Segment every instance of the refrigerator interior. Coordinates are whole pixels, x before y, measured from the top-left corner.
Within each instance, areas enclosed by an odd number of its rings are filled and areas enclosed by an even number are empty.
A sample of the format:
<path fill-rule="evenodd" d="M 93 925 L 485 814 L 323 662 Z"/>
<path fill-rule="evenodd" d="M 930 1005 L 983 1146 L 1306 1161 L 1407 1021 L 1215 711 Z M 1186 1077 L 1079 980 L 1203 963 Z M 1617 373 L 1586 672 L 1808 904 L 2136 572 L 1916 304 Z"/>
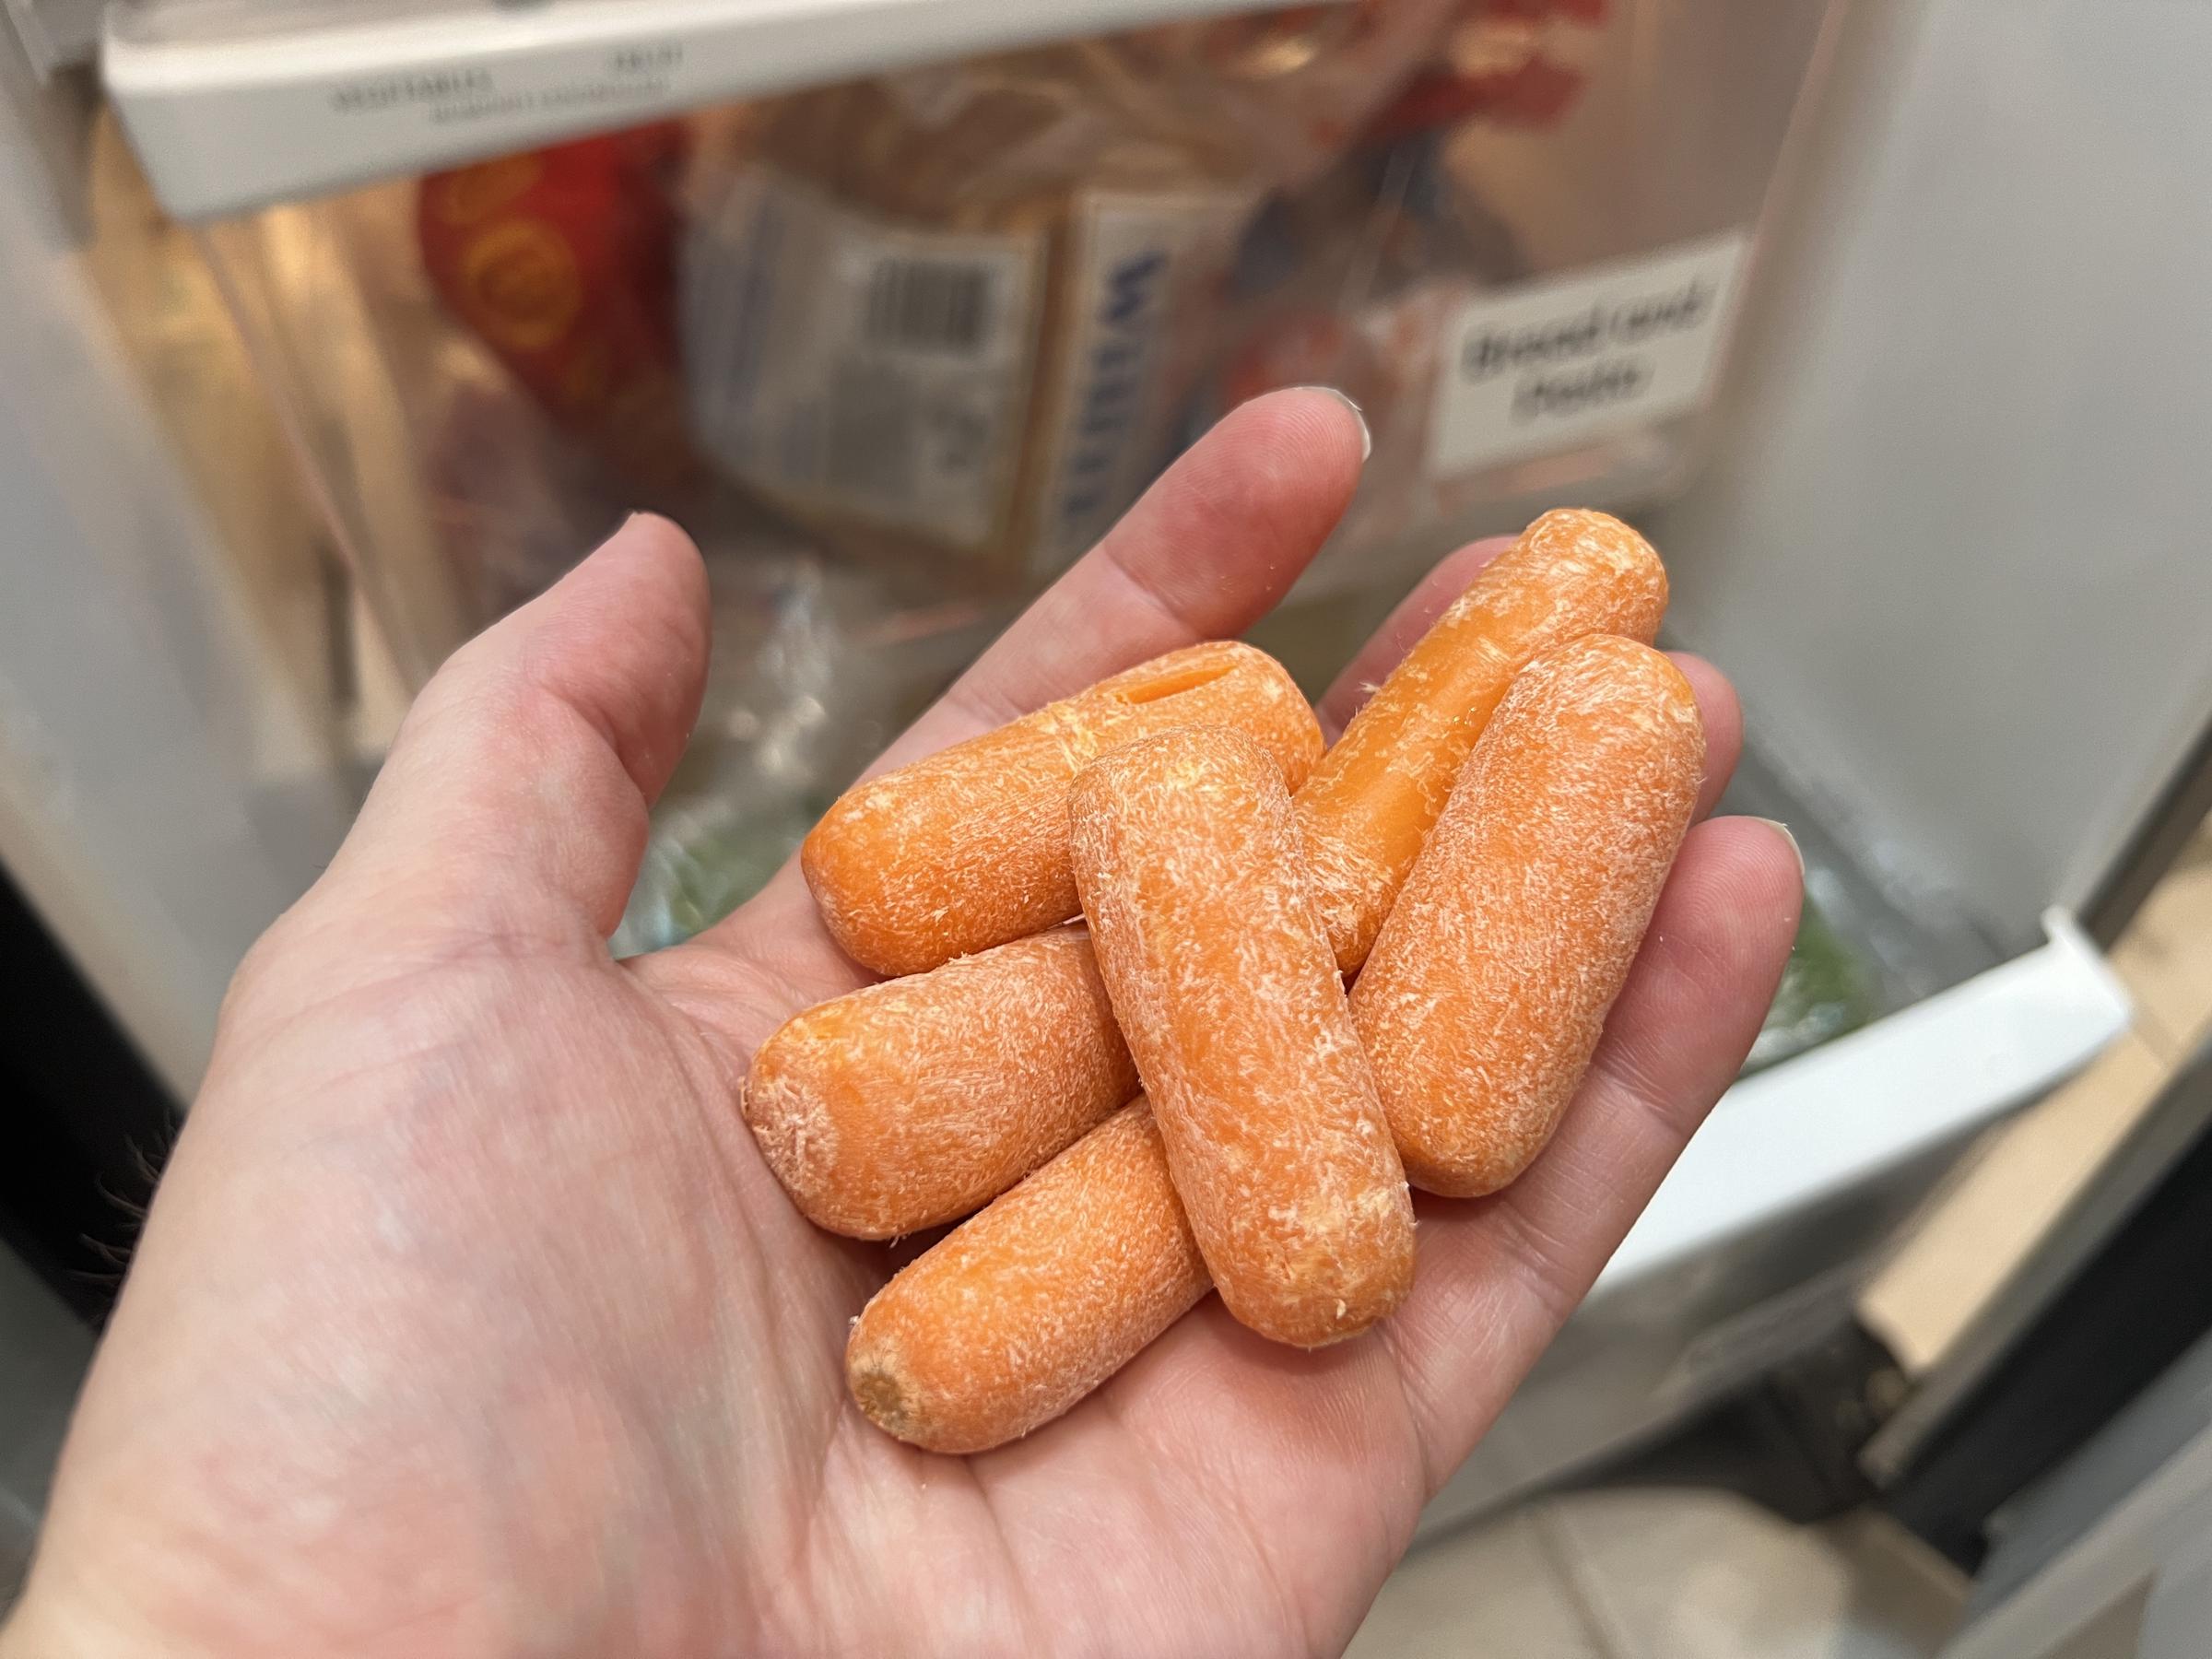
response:
<path fill-rule="evenodd" d="M 1274 384 L 1335 383 L 1360 401 L 1376 440 L 1362 494 L 1294 601 L 1320 617 L 1382 609 L 1449 547 L 1569 499 L 1634 509 L 1676 486 L 1706 426 L 1786 136 L 1813 72 L 1828 0 L 1656 6 L 1633 0 L 1388 0 L 1143 28 L 813 86 L 210 218 L 196 232 L 401 682 L 417 685 L 459 641 L 552 580 L 630 509 L 665 511 L 700 541 L 717 596 L 717 671 L 696 750 L 665 805 L 620 949 L 670 943 L 723 913 L 760 881 L 873 751 L 1223 409 Z M 122 115 L 161 179 L 208 129 L 171 130 L 194 105 L 171 84 L 155 122 L 141 82 L 162 41 L 281 33 L 266 16 L 182 0 L 127 15 L 112 28 L 109 73 Z M 1803 1032 L 1868 1018 L 1903 988 L 1844 967 L 1826 975 Z M 1354 641 L 1322 624 L 1291 667 L 1318 685 Z M 464 97 L 453 122 L 491 121 Z"/>
<path fill-rule="evenodd" d="M 191 62 L 237 76 L 204 109 L 193 75 L 155 73 L 171 41 L 134 15 L 110 26 L 120 111 L 180 206 L 216 214 L 178 240 L 219 289 L 308 484 L 312 524 L 359 595 L 314 625 L 335 723 L 372 753 L 392 708 L 466 634 L 547 583 L 632 507 L 667 510 L 701 541 L 715 588 L 717 663 L 700 741 L 667 797 L 618 947 L 646 949 L 701 927 L 757 886 L 843 783 L 1207 418 L 1270 383 L 1344 383 L 1376 429 L 1370 479 L 1341 535 L 1264 639 L 1314 689 L 1435 555 L 1564 499 L 1619 507 L 1648 525 L 1677 574 L 1673 628 L 1738 677 L 1752 732 L 1730 805 L 1789 821 L 1806 848 L 1812 919 L 1759 1053 L 1551 1358 L 1433 1516 L 1440 1524 L 1668 1419 L 1846 1310 L 1863 1265 L 1972 1130 L 2079 1066 L 2126 1018 L 2124 999 L 2065 913 L 2212 703 L 2212 659 L 2183 629 L 2203 582 L 2175 467 L 2138 459 L 2116 584 L 2093 592 L 2066 573 L 2093 468 L 2053 446 L 2053 385 L 2106 399 L 2147 373 L 2140 349 L 2100 361 L 2058 323 L 2100 294 L 2095 249 L 2057 259 L 2011 155 L 2037 153 L 2109 247 L 2156 240 L 2138 199 L 2070 172 L 2019 88 L 2059 100 L 2124 156 L 2177 104 L 2127 100 L 2121 45 L 2066 7 L 2049 42 L 1978 0 L 1517 0 L 1426 9 L 1419 1 L 1157 28 L 905 68 L 818 88 L 794 57 L 771 83 L 672 81 L 618 131 L 544 128 L 496 145 L 478 94 L 354 75 L 426 118 L 337 177 L 256 196 L 194 112 L 235 119 L 268 52 L 218 53 L 231 8 L 196 0 Z M 1911 354 L 1867 356 L 1900 291 L 1940 320 L 1989 312 L 1985 328 L 1921 328 Z M 2159 712 L 2156 739 L 2116 740 L 2117 700 L 2081 693 L 2100 673 Z M 1589 319 L 1660 341 L 1644 354 L 1587 350 Z M 1977 538 L 1973 514 L 2017 496 L 2046 513 Z M 2084 674 L 2052 673 L 2069 628 L 2095 646 Z M 322 164 L 303 142 L 254 161 L 274 175 Z M 365 7 L 282 13 L 375 33 Z M 872 69 L 832 41 L 818 62 L 838 75 Z M 554 0 L 546 25 L 624 7 Z M 509 29 L 520 8 L 480 7 L 467 27 Z M 1947 240 L 1955 201 L 1981 204 Z"/>
<path fill-rule="evenodd" d="M 2212 729 L 2212 582 L 2194 456 L 2208 430 L 2198 366 L 2212 347 L 2212 321 L 2182 298 L 2212 280 L 2212 208 L 2180 188 L 2212 144 L 2208 109 L 2189 69 L 2212 43 L 2203 14 L 2154 5 L 1898 0 L 1853 7 L 1750 307 L 1707 465 L 1687 490 L 1646 519 L 1675 576 L 1670 627 L 1732 671 L 1768 765 L 1862 873 L 1909 917 L 1983 938 L 2000 964 L 1732 1088 L 1556 1348 L 1440 1509 L 1477 1507 L 1514 1482 L 1666 1420 L 1666 1406 L 1850 1317 L 1859 1282 L 1972 1133 L 2068 1076 L 2127 1023 L 2128 998 L 2072 917 L 2105 883 L 2138 822 Z M 1732 1233 L 1703 1230 L 1733 1210 Z"/>
<path fill-rule="evenodd" d="M 0 51 L 0 258 L 12 300 L 0 333 L 0 491 L 11 516 L 0 552 L 9 598 L 0 622 L 0 859 L 172 1091 L 188 1097 L 205 1065 L 222 989 L 246 947 L 303 888 L 333 851 L 357 800 L 340 770 L 320 538 L 296 491 L 294 465 L 189 237 L 136 198 L 105 194 L 88 100 L 65 84 L 40 88 Z"/>

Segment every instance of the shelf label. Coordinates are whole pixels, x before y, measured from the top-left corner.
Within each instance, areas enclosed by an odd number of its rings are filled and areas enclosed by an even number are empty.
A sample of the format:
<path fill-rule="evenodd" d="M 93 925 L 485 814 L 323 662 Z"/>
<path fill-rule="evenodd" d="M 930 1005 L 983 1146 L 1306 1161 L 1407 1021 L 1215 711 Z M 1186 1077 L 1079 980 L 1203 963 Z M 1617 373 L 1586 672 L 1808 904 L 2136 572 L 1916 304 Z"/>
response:
<path fill-rule="evenodd" d="M 1703 402 L 1734 307 L 1749 236 L 1735 230 L 1639 258 L 1477 298 L 1466 305 L 1443 337 L 1428 466 L 1431 477 L 1452 477 L 1563 450 L 1684 413 Z"/>
<path fill-rule="evenodd" d="M 647 39 L 617 43 L 594 52 L 559 53 L 501 65 L 457 63 L 453 65 L 357 76 L 335 81 L 328 88 L 328 110 L 338 118 L 377 117 L 384 124 L 418 124 L 432 127 L 489 125 L 606 116 L 611 120 L 629 107 L 661 108 L 681 94 L 687 56 L 681 41 Z"/>

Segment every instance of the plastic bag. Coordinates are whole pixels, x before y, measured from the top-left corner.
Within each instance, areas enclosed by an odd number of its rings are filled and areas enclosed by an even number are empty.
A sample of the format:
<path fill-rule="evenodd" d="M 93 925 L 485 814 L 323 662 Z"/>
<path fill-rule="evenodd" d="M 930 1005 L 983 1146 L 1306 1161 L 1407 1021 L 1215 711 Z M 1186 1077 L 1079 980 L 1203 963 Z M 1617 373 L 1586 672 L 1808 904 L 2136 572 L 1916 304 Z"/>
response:
<path fill-rule="evenodd" d="M 714 924 L 764 885 L 840 792 L 950 680 L 1007 620 L 1006 608 L 959 599 L 920 607 L 885 591 L 871 574 L 842 568 L 801 539 L 759 528 L 704 543 L 713 606 L 714 656 L 694 740 L 656 807 L 643 865 L 612 947 L 626 956 L 674 944 Z"/>
<path fill-rule="evenodd" d="M 1430 465 L 1441 359 L 1456 318 L 1476 295 L 1525 279 L 1533 265 L 1511 228 L 1453 173 L 1452 147 L 1469 126 L 1491 124 L 1535 129 L 1564 120 L 1583 85 L 1583 75 L 1557 56 L 1560 30 L 1603 21 L 1605 0 L 1462 0 L 1432 41 L 1430 52 L 1326 171 L 1270 204 L 1243 241 L 1228 300 L 1230 345 L 1192 410 L 1191 430 L 1200 430 L 1241 402 L 1277 387 L 1317 382 L 1339 387 L 1362 406 L 1374 445 L 1359 494 L 1334 540 L 1338 552 L 1388 542 L 1433 524 L 1460 505 Z"/>
<path fill-rule="evenodd" d="M 838 542 L 894 559 L 932 554 L 984 585 L 1034 583 L 1095 542 L 1173 453 L 1186 395 L 1218 345 L 1230 265 L 1243 231 L 1270 191 L 1317 173 L 1431 51 L 1453 7 L 1438 0 L 1399 1 L 1143 30 L 1115 39 L 916 70 L 783 100 L 742 156 L 698 171 L 683 269 L 682 338 L 695 434 L 728 475 Z"/>
<path fill-rule="evenodd" d="M 655 493 L 681 488 L 696 472 L 677 383 L 674 271 L 677 222 L 674 193 L 688 141 L 683 125 L 665 123 L 486 161 L 423 178 L 417 194 L 417 234 L 425 270 L 445 305 L 491 350 L 547 413 L 625 482 Z"/>

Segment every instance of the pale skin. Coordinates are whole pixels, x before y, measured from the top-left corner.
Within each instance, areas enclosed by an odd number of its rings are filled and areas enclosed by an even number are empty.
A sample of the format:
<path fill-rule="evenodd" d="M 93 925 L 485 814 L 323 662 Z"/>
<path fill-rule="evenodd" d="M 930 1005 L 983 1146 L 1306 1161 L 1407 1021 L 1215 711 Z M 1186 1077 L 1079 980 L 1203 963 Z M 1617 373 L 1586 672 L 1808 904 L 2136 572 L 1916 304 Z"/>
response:
<path fill-rule="evenodd" d="M 1302 1354 L 1242 1332 L 1211 1298 L 1088 1401 L 1021 1443 L 967 1460 L 921 1454 L 868 1426 L 843 1392 L 847 1323 L 889 1269 L 886 1253 L 817 1232 L 791 1206 L 754 1150 L 734 1097 L 753 1048 L 790 1013 L 863 982 L 825 935 L 794 869 L 700 941 L 622 964 L 604 948 L 639 865 L 648 813 L 696 718 L 708 639 L 702 567 L 673 525 L 636 518 L 557 588 L 465 647 L 418 699 L 351 835 L 322 880 L 251 952 L 226 1001 L 215 1059 L 170 1166 L 70 1433 L 31 1580 L 0 1641 L 4 1659 L 296 1655 L 1284 1654 L 1339 1650 L 1409 1539 L 1420 1505 L 1468 1452 L 1564 1320 L 1740 1064 L 1789 952 L 1801 874 L 1787 837 L 1763 822 L 1712 818 L 1691 831 L 1588 1081 L 1535 1168 L 1492 1200 L 1420 1203 L 1418 1285 L 1403 1311 L 1362 1339 Z M 1280 597 L 1347 503 L 1361 464 L 1357 418 L 1324 394 L 1284 392 L 1245 406 L 1197 447 L 885 758 L 912 759 L 1176 645 L 1239 632 Z M 1331 733 L 1495 546 L 1448 559 L 1349 667 L 1321 710 Z M 1688 661 L 1709 733 L 1708 811 L 1737 754 L 1740 718 L 1721 676 Z"/>

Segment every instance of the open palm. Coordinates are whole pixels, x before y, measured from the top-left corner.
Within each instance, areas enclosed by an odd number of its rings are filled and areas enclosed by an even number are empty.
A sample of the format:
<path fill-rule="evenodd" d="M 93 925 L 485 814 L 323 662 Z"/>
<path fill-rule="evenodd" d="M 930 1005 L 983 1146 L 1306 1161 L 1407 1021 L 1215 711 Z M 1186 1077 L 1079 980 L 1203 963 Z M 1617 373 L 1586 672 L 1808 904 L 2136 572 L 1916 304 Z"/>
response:
<path fill-rule="evenodd" d="M 777 1189 L 735 1109 L 750 1053 L 790 1013 L 864 982 L 830 943 L 794 870 L 700 941 L 621 965 L 604 950 L 641 857 L 648 811 L 695 719 L 708 641 L 700 560 L 672 526 L 636 519 L 559 586 L 465 648 L 422 695 L 340 857 L 241 969 L 206 1084 L 173 1159 L 70 1437 L 33 1579 L 0 1650 L 31 1654 L 1283 1654 L 1340 1648 L 1409 1536 L 1419 1507 L 1473 1444 L 1590 1282 L 1744 1055 L 1790 946 L 1800 876 L 1785 840 L 1757 822 L 1710 820 L 1691 832 L 1587 1086 L 1535 1171 L 1493 1200 L 1422 1206 L 1418 1287 L 1404 1311 L 1373 1334 L 1314 1354 L 1267 1345 L 1206 1302 L 1070 1416 L 999 1452 L 962 1460 L 917 1453 L 867 1426 L 843 1394 L 846 1325 L 890 1267 L 888 1253 L 813 1230 Z M 1330 396 L 1289 392 L 1246 406 L 1206 440 L 886 758 L 912 759 L 1175 645 L 1242 629 L 1283 594 L 1345 507 L 1360 467 L 1358 422 Z M 1349 669 L 1321 712 L 1333 728 L 1486 555 L 1474 547 L 1446 561 Z M 1724 681 L 1691 663 L 1711 739 L 1708 809 L 1736 754 L 1738 718 Z"/>

